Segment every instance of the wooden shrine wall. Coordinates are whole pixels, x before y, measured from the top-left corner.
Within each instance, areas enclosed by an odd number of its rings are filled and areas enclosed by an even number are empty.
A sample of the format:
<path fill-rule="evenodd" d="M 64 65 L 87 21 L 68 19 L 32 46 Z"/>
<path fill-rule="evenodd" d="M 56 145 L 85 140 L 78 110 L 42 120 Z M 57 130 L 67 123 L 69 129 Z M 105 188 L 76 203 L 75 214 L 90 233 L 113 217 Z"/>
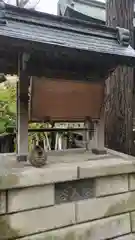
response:
<path fill-rule="evenodd" d="M 30 113 L 30 120 L 35 121 L 46 121 L 50 120 L 55 121 L 83 121 L 87 117 L 91 117 L 96 119 L 99 118 L 101 107 L 103 103 L 104 93 L 104 88 L 103 83 L 96 83 L 92 82 L 92 83 L 68 80 L 58 79 L 51 79 L 43 77 L 41 78 L 33 77 L 31 81 L 31 90 Z"/>

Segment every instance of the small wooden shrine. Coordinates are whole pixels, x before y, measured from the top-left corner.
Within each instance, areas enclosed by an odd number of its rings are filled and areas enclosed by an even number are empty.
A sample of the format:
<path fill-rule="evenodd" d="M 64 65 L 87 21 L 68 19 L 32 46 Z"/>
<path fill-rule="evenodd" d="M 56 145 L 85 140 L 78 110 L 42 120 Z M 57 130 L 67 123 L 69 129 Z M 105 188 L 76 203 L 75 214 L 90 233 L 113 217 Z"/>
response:
<path fill-rule="evenodd" d="M 104 88 L 105 80 L 118 65 L 122 65 L 135 66 L 135 51 L 129 45 L 130 34 L 128 30 L 119 28 L 115 29 L 108 28 L 108 27 L 74 19 L 59 16 L 55 16 L 30 10 L 18 8 L 13 6 L 7 5 L 0 1 L 0 72 L 7 74 L 18 74 L 19 78 L 18 84 L 17 113 L 17 138 L 18 148 L 17 157 L 19 161 L 26 161 L 28 154 L 28 121 L 56 122 L 63 121 L 69 122 L 72 121 L 84 121 L 88 123 L 90 131 L 91 126 L 95 126 L 95 142 L 91 142 L 87 133 L 87 141 L 91 143 L 91 148 L 96 153 L 105 153 L 104 148 Z"/>

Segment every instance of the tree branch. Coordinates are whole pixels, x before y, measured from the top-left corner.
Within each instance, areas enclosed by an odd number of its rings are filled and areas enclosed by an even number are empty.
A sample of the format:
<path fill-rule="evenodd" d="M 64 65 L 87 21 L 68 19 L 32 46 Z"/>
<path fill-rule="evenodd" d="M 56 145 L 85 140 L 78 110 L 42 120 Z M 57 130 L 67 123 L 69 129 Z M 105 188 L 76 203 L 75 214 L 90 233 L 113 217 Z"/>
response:
<path fill-rule="evenodd" d="M 16 0 L 16 6 L 20 7 L 19 6 L 19 0 Z"/>

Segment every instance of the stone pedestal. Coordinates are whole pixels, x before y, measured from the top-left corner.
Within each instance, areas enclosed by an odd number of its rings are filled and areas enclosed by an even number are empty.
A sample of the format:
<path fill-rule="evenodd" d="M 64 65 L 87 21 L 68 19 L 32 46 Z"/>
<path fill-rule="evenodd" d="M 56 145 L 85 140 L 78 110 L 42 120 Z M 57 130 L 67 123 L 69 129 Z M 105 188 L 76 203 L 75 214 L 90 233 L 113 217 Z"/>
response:
<path fill-rule="evenodd" d="M 17 163 L 15 157 L 9 160 L 5 155 L 0 160 L 1 169 L 0 176 L 0 238 L 5 240 L 12 239 L 32 240 L 49 239 L 57 239 L 94 240 L 109 239 L 120 240 L 135 239 L 135 203 L 135 166 L 134 162 L 135 158 L 131 158 L 130 156 L 120 155 L 116 152 L 115 153 L 107 151 L 107 157 L 91 155 L 86 151 L 75 154 L 66 154 L 62 153 L 58 156 L 49 154 L 49 162 L 51 162 L 53 157 L 59 161 L 57 164 L 51 164 L 41 169 L 34 168 L 25 163 Z"/>

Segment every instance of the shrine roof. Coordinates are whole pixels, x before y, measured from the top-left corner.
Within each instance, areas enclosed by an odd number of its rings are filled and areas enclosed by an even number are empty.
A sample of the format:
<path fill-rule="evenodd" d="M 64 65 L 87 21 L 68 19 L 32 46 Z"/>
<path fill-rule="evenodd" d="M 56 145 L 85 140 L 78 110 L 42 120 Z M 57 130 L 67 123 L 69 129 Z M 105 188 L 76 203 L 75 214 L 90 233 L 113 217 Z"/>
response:
<path fill-rule="evenodd" d="M 82 61 L 86 65 L 97 61 L 98 56 L 98 61 L 102 63 L 103 61 L 116 63 L 117 64 L 135 64 L 135 51 L 129 46 L 125 46 L 120 42 L 118 40 L 118 30 L 107 27 L 103 25 L 92 24 L 88 22 L 65 17 L 57 16 L 26 9 L 20 8 L 10 5 L 5 4 L 0 2 L 0 39 L 1 43 L 0 50 L 0 71 L 6 71 L 6 67 L 2 69 L 1 65 L 8 64 L 12 69 L 12 63 L 17 64 L 17 54 L 24 51 L 33 54 L 33 52 L 37 53 L 41 52 L 49 55 L 49 60 L 51 57 L 55 60 L 56 56 L 62 59 L 64 55 L 70 61 L 78 63 Z"/>

